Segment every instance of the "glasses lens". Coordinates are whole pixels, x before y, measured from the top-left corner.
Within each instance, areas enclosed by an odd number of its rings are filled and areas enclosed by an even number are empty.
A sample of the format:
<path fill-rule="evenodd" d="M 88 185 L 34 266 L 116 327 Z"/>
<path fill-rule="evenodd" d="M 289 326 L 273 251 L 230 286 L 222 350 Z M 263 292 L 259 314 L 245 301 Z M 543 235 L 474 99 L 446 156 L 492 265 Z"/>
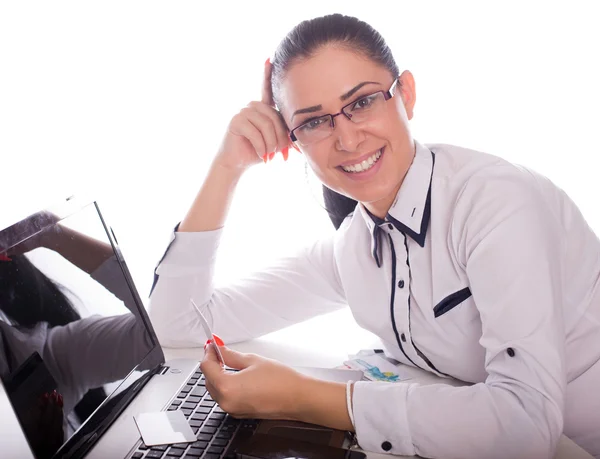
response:
<path fill-rule="evenodd" d="M 307 145 L 323 139 L 331 135 L 332 131 L 331 115 L 326 115 L 318 118 L 312 119 L 296 128 L 293 132 L 301 145 Z"/>
<path fill-rule="evenodd" d="M 383 92 L 378 92 L 361 98 L 344 107 L 343 111 L 352 121 L 357 122 L 365 121 L 378 114 L 385 105 L 385 98 Z"/>

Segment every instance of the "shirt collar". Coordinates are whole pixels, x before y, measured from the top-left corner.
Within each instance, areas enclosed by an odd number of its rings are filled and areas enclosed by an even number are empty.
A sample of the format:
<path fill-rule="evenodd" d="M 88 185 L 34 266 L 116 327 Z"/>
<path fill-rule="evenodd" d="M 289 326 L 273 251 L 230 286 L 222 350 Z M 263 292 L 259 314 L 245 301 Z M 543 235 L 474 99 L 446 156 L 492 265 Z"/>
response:
<path fill-rule="evenodd" d="M 384 220 L 371 214 L 362 204 L 358 206 L 372 236 L 371 251 L 379 267 L 380 265 L 380 257 L 379 253 L 381 245 L 380 236 L 381 225 L 392 223 L 396 229 L 408 235 L 422 247 L 424 247 L 431 209 L 431 186 L 435 159 L 434 152 L 415 141 L 415 156 L 395 199 Z"/>

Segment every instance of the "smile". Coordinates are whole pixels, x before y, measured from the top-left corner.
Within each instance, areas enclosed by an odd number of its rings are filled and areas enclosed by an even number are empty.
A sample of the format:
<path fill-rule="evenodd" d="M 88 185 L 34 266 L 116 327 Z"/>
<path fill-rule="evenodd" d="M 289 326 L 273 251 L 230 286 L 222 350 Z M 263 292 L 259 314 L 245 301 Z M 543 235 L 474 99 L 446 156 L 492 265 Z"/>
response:
<path fill-rule="evenodd" d="M 382 148 L 374 154 L 368 158 L 358 163 L 350 165 L 340 166 L 346 172 L 353 173 L 357 173 L 366 171 L 370 169 L 377 163 L 380 158 L 382 154 Z"/>

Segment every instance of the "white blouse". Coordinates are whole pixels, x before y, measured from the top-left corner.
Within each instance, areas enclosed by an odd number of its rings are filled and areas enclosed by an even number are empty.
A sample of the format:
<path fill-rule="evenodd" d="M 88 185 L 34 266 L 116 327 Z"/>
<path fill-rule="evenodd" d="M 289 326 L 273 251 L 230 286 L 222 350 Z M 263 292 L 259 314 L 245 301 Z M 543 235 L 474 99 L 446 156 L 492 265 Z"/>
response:
<path fill-rule="evenodd" d="M 380 337 L 388 354 L 403 363 L 474 384 L 466 387 L 396 383 L 356 382 L 352 402 L 358 442 L 366 450 L 406 455 L 452 458 L 551 458 L 561 432 L 600 458 L 600 243 L 570 198 L 546 178 L 494 156 L 450 145 L 416 145 L 416 154 L 395 201 L 384 220 L 374 217 L 360 204 L 335 234 L 263 271 L 216 290 L 212 284 L 214 264 L 222 230 L 199 233 L 174 233 L 171 244 L 156 270 L 156 282 L 151 296 L 150 315 L 163 346 L 202 346 L 206 339 L 189 299 L 193 297 L 212 322 L 213 329 L 228 343 L 249 339 L 348 305 L 359 325 Z"/>

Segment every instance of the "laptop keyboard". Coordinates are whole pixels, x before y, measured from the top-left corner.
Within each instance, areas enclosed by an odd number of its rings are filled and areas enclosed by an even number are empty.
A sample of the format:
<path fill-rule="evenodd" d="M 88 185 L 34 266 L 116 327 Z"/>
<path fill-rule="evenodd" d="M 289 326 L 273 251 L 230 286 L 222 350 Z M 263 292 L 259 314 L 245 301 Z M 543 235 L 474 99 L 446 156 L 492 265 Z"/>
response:
<path fill-rule="evenodd" d="M 146 458 L 151 459 L 175 459 L 179 458 L 194 459 L 235 459 L 235 448 L 244 440 L 251 437 L 259 421 L 235 419 L 227 414 L 219 407 L 206 390 L 204 377 L 199 369 L 192 376 L 168 408 L 169 411 L 176 410 L 182 411 L 197 437 L 197 441 L 193 443 L 185 443 L 170 445 L 147 446 L 142 443 L 130 457 L 136 459 Z"/>

